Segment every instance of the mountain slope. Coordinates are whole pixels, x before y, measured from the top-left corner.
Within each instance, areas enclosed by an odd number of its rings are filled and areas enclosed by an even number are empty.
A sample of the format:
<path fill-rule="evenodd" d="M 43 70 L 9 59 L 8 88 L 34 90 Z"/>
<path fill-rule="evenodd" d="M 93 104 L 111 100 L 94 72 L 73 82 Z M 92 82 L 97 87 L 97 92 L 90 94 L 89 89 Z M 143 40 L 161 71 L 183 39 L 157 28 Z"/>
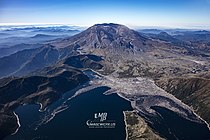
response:
<path fill-rule="evenodd" d="M 17 119 L 13 112 L 18 106 L 25 104 L 32 104 L 41 103 L 41 107 L 40 110 L 44 111 L 46 107 L 51 104 L 57 100 L 66 92 L 76 88 L 76 87 L 80 86 L 90 79 L 80 71 L 70 67 L 66 66 L 62 66 L 60 67 L 53 67 L 49 68 L 36 76 L 28 76 L 20 78 L 2 79 L 0 83 L 0 139 L 2 139 L 6 136 L 10 134 L 15 132 L 18 127 Z"/>
<path fill-rule="evenodd" d="M 76 88 L 80 86 L 89 81 L 89 78 L 79 69 L 86 69 L 90 68 L 99 70 L 103 67 L 101 63 L 102 58 L 94 55 L 79 55 L 75 56 L 69 57 L 55 64 L 36 71 L 20 78 L 16 77 L 12 77 L 4 78 L 0 79 L 0 133 L 0 139 L 14 132 L 17 128 L 17 121 L 15 116 L 13 112 L 16 108 L 24 104 L 36 104 L 40 102 L 41 106 L 40 110 L 44 110 L 51 104 L 60 98 L 63 94 Z M 70 97 L 73 96 L 75 92 L 72 92 Z"/>
<path fill-rule="evenodd" d="M 194 77 L 188 76 L 186 78 L 182 77 L 168 78 L 164 78 L 156 81 L 156 84 L 168 92 L 172 94 L 176 97 L 181 100 L 185 103 L 190 106 L 192 106 L 196 113 L 197 113 L 205 120 L 210 124 L 210 79 L 208 78 L 203 77 L 200 75 L 196 76 L 192 76 Z"/>
<path fill-rule="evenodd" d="M 64 64 L 66 64 L 73 67 L 78 68 L 89 68 L 94 70 L 98 70 L 102 68 L 104 66 L 100 64 L 99 61 L 104 60 L 101 57 L 93 55 L 76 55 L 78 56 L 74 56 L 67 58 L 64 62 Z"/>
<path fill-rule="evenodd" d="M 4 48 L 0 48 L 0 58 L 6 56 L 8 56 L 17 52 L 20 51 L 27 49 L 31 49 L 38 48 L 42 46 L 41 44 L 26 44 L 22 43 L 22 44 L 15 45 L 10 47 Z"/>
<path fill-rule="evenodd" d="M 0 77 L 3 77 L 13 75 L 21 75 L 26 74 L 33 71 L 44 67 L 45 66 L 52 64 L 58 60 L 59 55 L 57 50 L 51 46 L 47 45 L 49 46 L 44 46 L 39 48 L 33 49 L 29 49 L 17 52 L 17 53 L 1 58 L 0 59 L 0 67 L 1 71 L 0 73 Z"/>
<path fill-rule="evenodd" d="M 111 24 L 97 24 L 80 33 L 76 35 L 66 39 L 59 42 L 54 42 L 54 45 L 58 47 L 65 47 L 77 44 L 81 47 L 86 46 L 86 47 L 82 49 L 89 48 L 89 49 L 93 48 L 95 49 L 98 48 L 105 48 L 112 47 L 112 49 L 116 48 L 116 49 L 120 47 L 121 49 L 124 48 L 129 48 L 136 49 L 141 50 L 139 49 L 145 50 L 147 46 L 143 43 L 145 43 L 147 39 L 140 35 L 135 31 L 130 29 L 125 26 L 117 24 L 109 23 Z M 135 48 L 132 47 L 136 46 L 135 47 Z"/>
<path fill-rule="evenodd" d="M 151 39 L 141 35 L 137 32 L 128 28 L 128 27 L 122 25 L 110 23 L 111 24 L 97 24 L 78 34 L 74 36 L 67 38 L 50 42 L 46 45 L 38 49 L 26 50 L 18 52 L 12 55 L 6 57 L 0 58 L 0 67 L 2 67 L 2 72 L 0 73 L 0 77 L 12 75 L 21 75 L 51 64 L 66 58 L 67 57 L 78 54 L 92 54 L 103 57 L 106 66 L 101 72 L 109 74 L 115 72 L 115 74 L 121 76 L 121 77 L 126 76 L 131 77 L 139 75 L 140 76 L 146 76 L 156 78 L 156 77 L 174 75 L 180 75 L 193 72 L 195 68 L 204 71 L 210 66 L 207 65 L 203 66 L 202 64 L 195 62 L 201 61 L 205 62 L 209 58 L 205 57 L 200 57 L 200 55 L 193 55 L 189 49 L 184 47 L 159 41 L 158 39 Z"/>

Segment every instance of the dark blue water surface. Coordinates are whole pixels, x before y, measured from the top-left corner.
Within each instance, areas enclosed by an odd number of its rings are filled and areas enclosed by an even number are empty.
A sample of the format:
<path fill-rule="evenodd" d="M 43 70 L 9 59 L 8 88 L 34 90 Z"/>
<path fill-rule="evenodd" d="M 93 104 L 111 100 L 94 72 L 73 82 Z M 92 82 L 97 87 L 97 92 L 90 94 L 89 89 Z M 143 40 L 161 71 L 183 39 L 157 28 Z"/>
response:
<path fill-rule="evenodd" d="M 17 134 L 7 137 L 7 139 L 23 139 L 27 140 L 32 139 L 47 139 L 51 140 L 55 139 L 86 140 L 124 140 L 126 137 L 125 126 L 123 112 L 125 110 L 132 110 L 131 104 L 127 101 L 116 94 L 104 95 L 103 93 L 109 89 L 108 87 L 99 87 L 84 93 L 70 100 L 65 104 L 69 104 L 69 108 L 62 112 L 56 115 L 53 120 L 52 120 L 46 124 L 41 125 L 36 131 L 31 129 L 30 126 L 32 122 L 37 120 L 41 116 L 37 105 L 28 105 L 19 107 L 16 111 L 21 121 L 21 125 L 20 129 Z M 107 119 L 115 122 L 116 126 L 113 128 L 89 128 L 86 124 L 87 120 L 93 119 L 95 113 L 101 113 L 106 111 L 107 115 Z"/>
<path fill-rule="evenodd" d="M 103 87 L 99 87 L 89 91 L 85 92 L 70 100 L 66 100 L 74 94 L 74 91 L 67 92 L 63 97 L 48 107 L 48 109 L 44 112 L 39 112 L 39 105 L 27 105 L 18 107 L 15 112 L 19 116 L 20 120 L 21 126 L 19 130 L 15 135 L 7 137 L 6 140 L 20 140 L 43 139 L 52 140 L 56 139 L 69 140 L 125 140 L 126 136 L 124 118 L 123 111 L 128 110 L 132 110 L 131 104 L 126 100 L 118 96 L 117 94 L 106 95 L 102 94 L 111 88 L 104 86 Z M 154 110 L 159 114 L 156 116 L 148 116 L 150 126 L 155 130 L 160 133 L 160 135 L 170 140 L 210 140 L 210 132 L 206 124 L 202 123 L 193 122 L 187 119 L 182 117 L 178 114 L 170 110 L 163 107 L 154 106 L 150 108 Z M 93 120 L 95 113 L 102 113 L 107 112 L 107 121 L 115 121 L 116 125 L 114 128 L 90 128 L 86 125 L 87 120 Z M 60 107 L 64 108 L 67 106 L 68 108 L 62 112 L 58 113 L 51 121 L 45 124 L 40 122 L 48 115 L 55 110 Z M 36 130 L 37 126 L 40 126 Z"/>
<path fill-rule="evenodd" d="M 155 110 L 159 115 L 152 119 L 155 119 L 154 124 L 153 122 L 152 127 L 165 137 L 170 140 L 210 140 L 210 132 L 206 124 L 204 123 L 200 123 L 194 122 L 182 117 L 178 114 L 166 108 L 157 106 L 152 106 L 151 109 Z"/>

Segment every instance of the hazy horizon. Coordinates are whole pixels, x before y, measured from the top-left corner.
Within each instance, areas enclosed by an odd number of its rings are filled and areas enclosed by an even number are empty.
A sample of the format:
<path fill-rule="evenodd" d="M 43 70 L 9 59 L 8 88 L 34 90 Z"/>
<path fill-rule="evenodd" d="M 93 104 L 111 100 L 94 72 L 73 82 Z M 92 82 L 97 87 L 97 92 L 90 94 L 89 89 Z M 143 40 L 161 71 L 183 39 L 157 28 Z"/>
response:
<path fill-rule="evenodd" d="M 52 24 L 57 24 L 87 27 L 100 23 L 116 23 L 125 25 L 129 27 L 136 28 L 146 27 L 147 28 L 169 28 L 192 29 L 205 29 L 210 30 L 210 18 L 208 14 L 210 11 L 210 0 L 178 0 L 174 1 L 170 0 L 134 0 L 130 1 L 124 0 L 108 0 L 104 1 L 90 0 L 79 0 L 75 1 L 63 0 L 56 0 L 52 1 L 48 0 L 43 1 L 39 0 L 9 0 L 0 0 L 0 25 L 6 24 L 9 25 L 17 25 Z"/>
<path fill-rule="evenodd" d="M 103 23 L 96 23 L 90 26 L 81 26 L 69 24 L 55 24 L 51 23 L 53 24 L 45 23 L 47 24 L 43 23 L 0 23 L 0 29 L 5 28 L 5 29 L 12 28 L 19 28 L 36 27 L 56 27 L 65 26 L 74 27 L 74 29 L 84 30 L 90 27 L 95 25 L 96 24 L 105 24 Z M 124 26 L 126 26 L 132 29 L 140 30 L 149 29 L 166 30 L 205 30 L 210 31 L 210 28 L 204 28 L 200 27 L 199 29 L 199 27 L 195 28 L 197 27 L 192 28 L 188 27 L 184 28 L 185 27 L 168 27 L 152 26 L 130 26 L 126 25 Z M 113 24 L 117 24 L 119 23 L 115 23 Z M 120 25 L 124 25 L 125 24 L 122 24 Z"/>

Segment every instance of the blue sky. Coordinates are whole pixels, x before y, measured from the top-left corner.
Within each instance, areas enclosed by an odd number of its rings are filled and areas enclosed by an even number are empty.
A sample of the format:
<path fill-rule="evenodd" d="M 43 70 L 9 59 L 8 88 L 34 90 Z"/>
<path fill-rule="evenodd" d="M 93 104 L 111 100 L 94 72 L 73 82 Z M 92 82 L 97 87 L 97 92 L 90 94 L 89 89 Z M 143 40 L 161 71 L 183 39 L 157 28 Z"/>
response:
<path fill-rule="evenodd" d="M 0 0 L 0 24 L 4 24 L 8 23 L 13 24 L 66 24 L 84 26 L 90 26 L 97 23 L 116 23 L 123 24 L 129 26 L 136 27 L 140 26 L 157 27 L 187 28 L 199 28 L 210 29 L 210 0 L 74 0 L 76 1 L 70 0 Z"/>

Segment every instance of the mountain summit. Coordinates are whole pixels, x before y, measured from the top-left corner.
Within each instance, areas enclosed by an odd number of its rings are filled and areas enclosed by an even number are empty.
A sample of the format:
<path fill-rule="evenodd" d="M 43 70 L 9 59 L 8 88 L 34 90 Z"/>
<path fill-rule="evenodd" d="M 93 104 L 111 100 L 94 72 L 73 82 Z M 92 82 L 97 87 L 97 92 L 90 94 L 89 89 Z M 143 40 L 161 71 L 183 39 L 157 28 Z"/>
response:
<path fill-rule="evenodd" d="M 113 49 L 118 51 L 121 52 L 120 50 L 137 51 L 143 51 L 147 49 L 147 41 L 148 39 L 140 35 L 138 32 L 134 31 L 123 25 L 111 23 L 108 24 L 106 23 L 102 24 L 96 24 L 84 31 L 72 37 L 62 40 L 58 42 L 55 42 L 52 44 L 60 48 L 70 46 L 77 44 L 76 45 L 89 52 L 90 50 L 93 51 L 93 49 Z"/>
<path fill-rule="evenodd" d="M 135 75 L 158 77 L 161 75 L 171 75 L 176 74 L 180 71 L 187 73 L 191 72 L 195 66 L 197 61 L 191 61 L 196 58 L 189 59 L 190 56 L 182 55 L 185 54 L 191 54 L 191 48 L 187 47 L 180 46 L 179 43 L 175 43 L 171 42 L 169 43 L 158 38 L 154 38 L 143 35 L 138 32 L 131 29 L 123 25 L 111 23 L 106 23 L 102 24 L 96 24 L 90 27 L 84 31 L 74 36 L 62 39 L 55 40 L 40 48 L 31 50 L 27 50 L 27 52 L 30 52 L 29 58 L 25 53 L 26 51 L 22 51 L 4 58 L 0 59 L 0 67 L 5 67 L 5 72 L 0 77 L 4 77 L 10 75 L 20 75 L 28 73 L 49 65 L 57 63 L 59 61 L 75 55 L 84 55 L 91 54 L 102 57 L 104 60 L 106 71 L 119 73 L 123 75 L 126 73 L 127 76 L 137 76 Z M 5 60 L 8 60 L 5 62 L 11 62 L 9 66 L 4 64 Z M 11 65 L 18 66 L 14 68 L 11 70 Z M 186 61 L 191 67 L 186 67 Z M 198 63 L 198 68 L 202 67 Z M 47 46 L 52 46 L 47 49 L 46 45 Z M 37 65 L 41 62 L 42 65 Z"/>

